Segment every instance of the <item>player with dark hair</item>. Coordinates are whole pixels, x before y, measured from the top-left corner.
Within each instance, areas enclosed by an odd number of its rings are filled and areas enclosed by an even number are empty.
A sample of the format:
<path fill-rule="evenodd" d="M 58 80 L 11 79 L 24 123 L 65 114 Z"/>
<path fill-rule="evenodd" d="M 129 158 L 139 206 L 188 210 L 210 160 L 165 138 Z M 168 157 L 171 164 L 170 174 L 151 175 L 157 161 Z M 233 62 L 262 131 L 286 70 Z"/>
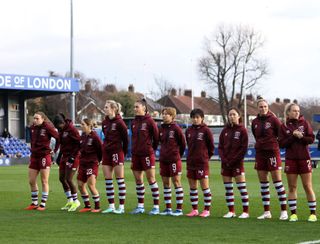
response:
<path fill-rule="evenodd" d="M 46 203 L 48 198 L 49 192 L 49 178 L 51 163 L 51 154 L 50 141 L 51 137 L 55 138 L 58 143 L 59 141 L 59 135 L 52 124 L 44 113 L 39 111 L 34 114 L 34 120 L 33 124 L 30 129 L 31 131 L 31 155 L 29 167 L 29 182 L 31 190 L 31 195 L 32 203 L 24 210 L 35 210 L 44 211 L 46 208 Z M 42 196 L 40 206 L 38 200 L 38 192 L 37 177 L 40 172 L 42 187 Z"/>
<path fill-rule="evenodd" d="M 246 186 L 246 181 L 245 176 L 244 165 L 243 161 L 248 147 L 248 134 L 246 129 L 241 123 L 241 115 L 240 111 L 236 108 L 230 108 L 228 111 L 228 123 L 225 127 L 221 132 L 219 139 L 219 145 L 218 147 L 221 160 L 221 173 L 223 180 L 226 192 L 225 196 L 229 212 L 222 217 L 227 218 L 231 218 L 236 217 L 234 206 L 234 201 L 233 184 L 232 179 L 234 176 L 237 186 L 237 187 L 240 192 L 242 202 L 243 212 L 238 218 L 249 218 L 249 198 Z"/>
<path fill-rule="evenodd" d="M 67 202 L 65 206 L 60 209 L 62 210 L 75 211 L 80 205 L 77 194 L 77 186 L 73 181 L 73 177 L 77 170 L 79 166 L 80 135 L 78 130 L 74 126 L 71 120 L 65 118 L 64 114 L 59 114 L 55 116 L 54 121 L 54 126 L 58 129 L 60 141 L 57 146 L 60 146 L 60 150 L 59 154 L 60 158 L 59 163 L 59 179 L 63 187 L 65 194 L 67 198 Z"/>
<path fill-rule="evenodd" d="M 126 194 L 126 187 L 124 177 L 124 164 L 125 156 L 127 152 L 128 144 L 128 135 L 127 128 L 124 122 L 121 117 L 121 104 L 116 102 L 112 100 L 107 100 L 104 109 L 106 116 L 102 123 L 102 130 L 104 134 L 103 151 L 103 156 L 102 167 L 105 178 L 106 193 L 109 204 L 109 207 L 101 213 L 113 213 L 122 214 L 126 211 L 124 207 Z M 113 177 L 113 172 L 115 173 L 116 179 L 118 186 L 119 208 L 115 210 L 114 195 L 114 189 L 112 177 Z"/>
<path fill-rule="evenodd" d="M 210 130 L 204 122 L 204 112 L 200 109 L 193 109 L 190 114 L 192 122 L 192 126 L 187 129 L 185 133 L 188 147 L 187 164 L 187 175 L 190 188 L 190 198 L 192 207 L 192 211 L 186 216 L 190 217 L 197 216 L 206 217 L 210 217 L 211 193 L 209 185 L 209 159 L 213 156 L 214 150 L 214 144 L 212 132 Z M 199 216 L 198 207 L 198 182 L 199 180 L 204 196 L 204 208 L 203 212 Z"/>
<path fill-rule="evenodd" d="M 155 151 L 157 148 L 159 140 L 158 129 L 156 124 L 148 113 L 147 104 L 145 99 L 135 101 L 134 107 L 135 117 L 133 121 L 131 126 L 132 134 L 132 162 L 131 167 L 133 174 L 135 178 L 136 186 L 136 190 L 138 201 L 138 206 L 130 213 L 135 214 L 139 214 L 144 213 L 144 197 L 145 189 L 143 181 L 143 175 L 145 171 L 150 188 L 152 192 L 153 203 L 153 207 L 149 214 L 151 215 L 155 215 L 159 214 L 159 190 L 158 185 L 156 181 L 155 174 Z"/>
<path fill-rule="evenodd" d="M 91 120 L 85 117 L 81 123 L 81 128 L 83 132 L 81 136 L 80 153 L 80 164 L 77 177 L 78 181 L 78 187 L 81 193 L 84 203 L 85 207 L 78 212 L 92 212 L 96 213 L 101 211 L 100 206 L 100 198 L 99 193 L 96 187 L 96 179 L 98 175 L 99 162 L 101 161 L 102 157 L 102 143 L 98 135 L 93 129 L 93 124 Z M 95 206 L 92 210 L 90 204 L 89 195 L 86 188 L 87 184 L 92 196 Z"/>
<path fill-rule="evenodd" d="M 183 199 L 183 190 L 181 182 L 182 166 L 181 158 L 184 153 L 186 145 L 185 139 L 182 131 L 180 127 L 174 121 L 176 114 L 175 108 L 169 107 L 165 107 L 162 111 L 163 122 L 159 130 L 159 135 L 161 147 L 160 148 L 160 174 L 162 178 L 164 190 L 164 200 L 166 205 L 166 209 L 159 215 L 171 215 L 178 216 L 183 215 L 182 209 Z M 171 190 L 170 177 L 173 184 L 174 184 L 176 197 L 176 202 L 177 206 L 175 211 L 172 211 L 171 202 Z"/>
<path fill-rule="evenodd" d="M 278 138 L 281 124 L 277 117 L 269 110 L 269 106 L 266 100 L 260 98 L 257 102 L 259 113 L 253 121 L 251 126 L 252 132 L 256 141 L 255 147 L 256 151 L 256 158 L 255 168 L 257 171 L 260 183 L 262 201 L 264 208 L 264 213 L 257 219 L 267 219 L 272 218 L 270 210 L 270 196 L 268 174 L 270 172 L 272 177 L 273 183 L 277 192 L 278 197 L 281 209 L 279 220 L 288 220 L 286 194 L 285 189 L 283 185 L 281 172 L 282 166 L 280 155 L 280 151 L 278 142 Z"/>
<path fill-rule="evenodd" d="M 300 174 L 301 179 L 306 195 L 310 212 L 310 215 L 308 219 L 309 222 L 317 222 L 316 211 L 316 198 L 312 184 L 312 168 L 309 150 L 309 145 L 313 143 L 315 138 L 311 126 L 300 113 L 300 109 L 298 105 L 294 103 L 290 103 L 286 105 L 284 113 L 285 121 L 281 127 L 280 138 L 279 142 L 281 147 L 285 148 L 286 152 L 285 157 L 285 171 L 287 178 L 289 190 L 288 199 L 288 203 L 291 213 L 289 220 L 294 222 L 298 220 L 298 217 L 296 212 L 297 206 L 297 183 L 298 177 Z"/>

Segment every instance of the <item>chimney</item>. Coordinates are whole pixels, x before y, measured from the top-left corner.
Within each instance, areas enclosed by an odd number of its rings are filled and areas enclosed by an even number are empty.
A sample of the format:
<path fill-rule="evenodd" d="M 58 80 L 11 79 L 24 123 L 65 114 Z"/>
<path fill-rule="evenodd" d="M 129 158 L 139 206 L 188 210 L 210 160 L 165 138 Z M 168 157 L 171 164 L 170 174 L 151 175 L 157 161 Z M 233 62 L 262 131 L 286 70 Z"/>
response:
<path fill-rule="evenodd" d="M 201 97 L 204 98 L 206 97 L 206 92 L 205 91 L 201 91 Z"/>
<path fill-rule="evenodd" d="M 192 97 L 192 90 L 188 89 L 186 90 L 184 90 L 184 96 Z"/>
<path fill-rule="evenodd" d="M 278 103 L 280 103 L 280 98 L 276 98 L 275 102 Z"/>
<path fill-rule="evenodd" d="M 172 88 L 170 92 L 170 95 L 173 96 L 177 96 L 177 90 L 174 88 Z"/>
<path fill-rule="evenodd" d="M 128 87 L 128 92 L 134 93 L 134 88 L 133 84 L 130 84 Z"/>
<path fill-rule="evenodd" d="M 88 92 L 92 90 L 91 84 L 90 81 L 87 81 L 85 84 L 85 91 Z"/>
<path fill-rule="evenodd" d="M 283 98 L 283 103 L 287 104 L 290 103 L 290 99 L 286 98 L 284 100 Z"/>
<path fill-rule="evenodd" d="M 298 104 L 298 102 L 296 98 L 295 100 L 294 98 L 293 103 Z"/>

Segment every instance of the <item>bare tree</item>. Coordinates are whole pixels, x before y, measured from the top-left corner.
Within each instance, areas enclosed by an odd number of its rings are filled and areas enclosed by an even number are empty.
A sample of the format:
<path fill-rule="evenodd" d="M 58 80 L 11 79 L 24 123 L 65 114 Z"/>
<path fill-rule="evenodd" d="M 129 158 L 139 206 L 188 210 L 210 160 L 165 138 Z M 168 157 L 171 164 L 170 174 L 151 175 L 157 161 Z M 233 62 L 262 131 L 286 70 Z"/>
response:
<path fill-rule="evenodd" d="M 267 74 L 267 62 L 263 59 L 258 57 L 259 51 L 263 47 L 264 41 L 260 34 L 248 27 L 240 26 L 235 27 L 220 25 L 211 39 L 206 38 L 205 43 L 205 55 L 199 60 L 199 67 L 200 73 L 208 82 L 212 86 L 217 89 L 217 99 L 219 100 L 221 113 L 226 124 L 227 119 L 226 112 L 230 107 L 235 106 L 242 110 L 243 105 L 245 90 L 251 88 L 263 77 Z M 239 94 L 236 100 L 236 94 Z"/>
<path fill-rule="evenodd" d="M 169 95 L 170 91 L 174 88 L 172 84 L 165 78 L 162 76 L 155 76 L 154 79 L 155 84 L 157 88 L 158 89 L 156 89 L 149 91 L 149 93 L 153 99 L 153 100 L 157 100 L 164 96 Z"/>

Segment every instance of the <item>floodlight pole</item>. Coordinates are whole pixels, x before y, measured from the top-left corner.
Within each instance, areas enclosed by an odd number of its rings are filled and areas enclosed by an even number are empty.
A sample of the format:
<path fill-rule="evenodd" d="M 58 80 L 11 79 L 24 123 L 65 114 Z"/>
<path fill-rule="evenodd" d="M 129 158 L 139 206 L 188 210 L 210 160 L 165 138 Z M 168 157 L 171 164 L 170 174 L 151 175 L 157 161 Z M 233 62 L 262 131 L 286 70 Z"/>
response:
<path fill-rule="evenodd" d="M 73 55 L 74 57 L 73 48 L 73 0 L 70 0 L 70 38 L 70 77 L 73 78 L 74 78 L 73 61 Z M 70 104 L 71 102 L 70 109 L 71 119 L 75 124 L 75 92 L 72 92 L 71 95 L 71 99 Z"/>
<path fill-rule="evenodd" d="M 244 125 L 246 129 L 247 127 L 247 93 L 246 89 L 247 89 L 245 85 L 244 87 L 243 91 L 244 89 L 243 95 L 244 93 Z"/>

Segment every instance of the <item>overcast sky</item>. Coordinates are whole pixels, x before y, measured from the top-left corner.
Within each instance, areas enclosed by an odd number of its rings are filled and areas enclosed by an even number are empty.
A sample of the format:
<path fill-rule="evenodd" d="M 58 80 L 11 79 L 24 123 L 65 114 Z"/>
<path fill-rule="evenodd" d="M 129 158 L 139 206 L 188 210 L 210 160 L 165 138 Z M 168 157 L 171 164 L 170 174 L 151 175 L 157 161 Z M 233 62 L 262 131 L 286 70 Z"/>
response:
<path fill-rule="evenodd" d="M 130 83 L 134 84 L 137 91 L 147 93 L 156 88 L 153 77 L 162 77 L 178 87 L 190 88 L 193 82 L 195 89 L 195 95 L 199 95 L 201 89 L 206 89 L 205 83 L 201 81 L 197 69 L 197 61 L 203 54 L 204 38 L 210 36 L 220 23 L 251 26 L 264 35 L 266 42 L 262 55 L 268 59 L 270 67 L 270 75 L 260 83 L 258 92 L 270 100 L 280 97 L 295 98 L 314 97 L 319 96 L 320 30 L 320 0 L 226 0 L 222 1 L 206 0 L 125 0 L 110 1 L 104 0 L 73 0 L 74 8 L 74 69 L 83 73 L 88 77 L 96 78 L 106 83 L 114 83 L 120 88 L 126 89 Z M 49 70 L 63 74 L 69 70 L 70 34 L 70 0 L 1 0 L 0 31 L 0 73 L 31 75 L 47 75 Z"/>

